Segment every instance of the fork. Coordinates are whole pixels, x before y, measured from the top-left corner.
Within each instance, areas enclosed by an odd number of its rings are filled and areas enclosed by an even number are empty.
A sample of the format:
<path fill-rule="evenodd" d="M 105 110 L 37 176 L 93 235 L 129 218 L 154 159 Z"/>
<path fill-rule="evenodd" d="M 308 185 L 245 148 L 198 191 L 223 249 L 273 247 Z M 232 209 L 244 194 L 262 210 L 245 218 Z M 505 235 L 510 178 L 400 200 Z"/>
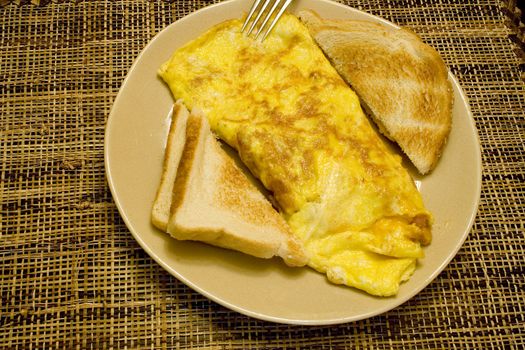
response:
<path fill-rule="evenodd" d="M 293 0 L 255 0 L 240 31 L 244 33 L 250 22 L 252 22 L 246 33 L 249 36 L 257 26 L 259 24 L 255 37 L 256 40 L 262 33 L 261 42 L 264 41 L 286 9 Z M 281 6 L 268 28 L 265 28 L 271 18 L 275 13 L 280 4 Z M 267 12 L 265 18 L 260 20 L 268 6 L 273 3 L 272 7 Z"/>

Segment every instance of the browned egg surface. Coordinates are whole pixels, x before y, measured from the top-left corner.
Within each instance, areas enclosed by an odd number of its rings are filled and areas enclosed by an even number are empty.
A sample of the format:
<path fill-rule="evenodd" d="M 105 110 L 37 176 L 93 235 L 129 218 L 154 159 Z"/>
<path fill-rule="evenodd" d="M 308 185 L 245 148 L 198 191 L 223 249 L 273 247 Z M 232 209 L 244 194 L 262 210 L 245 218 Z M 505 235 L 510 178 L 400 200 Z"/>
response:
<path fill-rule="evenodd" d="M 212 129 L 219 137 L 237 150 L 242 160 L 274 195 L 294 234 L 302 240 L 310 257 L 309 266 L 326 274 L 330 281 L 358 288 L 374 295 L 385 296 L 396 295 L 401 282 L 408 279 L 415 269 L 416 259 L 423 257 L 422 245 L 430 243 L 431 214 L 425 209 L 420 195 L 407 171 L 402 167 L 400 157 L 389 150 L 370 125 L 361 108 L 357 96 L 343 81 L 310 36 L 307 30 L 294 15 L 284 15 L 271 34 L 262 44 L 240 33 L 241 20 L 233 20 L 221 23 L 179 49 L 159 70 L 159 74 L 169 86 L 175 98 L 182 99 L 189 108 L 200 107 L 208 117 Z"/>

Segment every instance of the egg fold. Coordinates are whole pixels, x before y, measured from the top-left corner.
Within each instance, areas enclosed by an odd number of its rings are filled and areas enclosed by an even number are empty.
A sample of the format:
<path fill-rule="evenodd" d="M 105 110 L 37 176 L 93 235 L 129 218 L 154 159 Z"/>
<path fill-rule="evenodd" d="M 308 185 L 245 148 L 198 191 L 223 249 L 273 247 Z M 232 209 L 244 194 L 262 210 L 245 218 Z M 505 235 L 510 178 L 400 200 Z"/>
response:
<path fill-rule="evenodd" d="M 168 85 L 176 99 L 182 99 L 189 109 L 197 107 L 203 110 L 217 136 L 238 151 L 240 158 L 250 170 L 274 196 L 281 212 L 296 236 L 301 239 L 310 256 L 309 266 L 325 274 L 331 282 L 359 288 L 373 295 L 388 296 L 397 294 L 401 282 L 407 280 L 416 268 L 416 260 L 424 256 L 422 245 L 430 244 L 432 218 L 406 169 L 401 165 L 401 158 L 385 145 L 364 114 L 357 96 L 338 74 L 315 43 L 302 23 L 293 15 L 285 14 L 265 41 L 260 43 L 240 33 L 241 20 L 232 20 L 216 25 L 196 39 L 179 48 L 159 70 L 159 74 Z"/>

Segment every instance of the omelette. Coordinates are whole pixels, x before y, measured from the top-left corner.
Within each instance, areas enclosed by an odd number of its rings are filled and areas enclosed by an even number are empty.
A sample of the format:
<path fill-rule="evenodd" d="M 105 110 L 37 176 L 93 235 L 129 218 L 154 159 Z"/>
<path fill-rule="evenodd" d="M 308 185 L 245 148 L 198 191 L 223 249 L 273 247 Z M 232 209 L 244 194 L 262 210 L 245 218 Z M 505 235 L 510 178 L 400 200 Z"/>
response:
<path fill-rule="evenodd" d="M 249 169 L 273 195 L 282 214 L 309 254 L 309 266 L 326 275 L 331 282 L 357 288 L 378 296 L 391 296 L 397 294 L 401 282 L 407 280 L 415 270 L 417 259 L 424 257 L 423 246 L 430 243 L 432 216 L 425 208 L 421 197 L 412 179 L 401 163 L 401 158 L 386 146 L 363 113 L 357 96 L 338 74 L 310 36 L 305 26 L 293 15 L 285 14 L 265 41 L 261 43 L 240 33 L 242 20 L 232 20 L 216 25 L 196 39 L 175 51 L 171 58 L 159 68 L 159 74 L 168 85 L 176 99 L 182 99 L 189 109 L 197 107 L 203 110 L 217 136 L 238 151 L 239 156 Z"/>

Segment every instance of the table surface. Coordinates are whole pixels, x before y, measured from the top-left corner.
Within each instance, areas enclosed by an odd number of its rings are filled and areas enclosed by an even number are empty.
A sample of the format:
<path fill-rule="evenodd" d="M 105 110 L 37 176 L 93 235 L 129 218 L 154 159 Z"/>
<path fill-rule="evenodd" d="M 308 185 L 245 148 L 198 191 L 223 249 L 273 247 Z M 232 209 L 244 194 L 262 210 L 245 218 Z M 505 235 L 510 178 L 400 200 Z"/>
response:
<path fill-rule="evenodd" d="M 117 92 L 134 59 L 154 35 L 172 22 L 212 2 L 195 0 L 169 2 L 127 1 L 52 2 L 39 6 L 28 3 L 20 5 L 3 0 L 7 5 L 0 7 L 0 206 L 0 348 L 191 349 L 196 348 L 368 348 L 373 349 L 440 348 L 521 349 L 525 347 L 525 247 L 525 85 L 522 78 L 523 56 L 516 39 L 519 28 L 507 8 L 516 2 L 481 0 L 459 3 L 454 0 L 350 0 L 344 3 L 409 27 L 437 49 L 460 82 L 469 99 L 482 146 L 483 180 L 479 214 L 463 248 L 439 277 L 413 299 L 388 313 L 355 323 L 320 327 L 279 325 L 246 317 L 206 299 L 165 272 L 139 247 L 120 218 L 105 179 L 103 149 L 105 124 Z"/>

